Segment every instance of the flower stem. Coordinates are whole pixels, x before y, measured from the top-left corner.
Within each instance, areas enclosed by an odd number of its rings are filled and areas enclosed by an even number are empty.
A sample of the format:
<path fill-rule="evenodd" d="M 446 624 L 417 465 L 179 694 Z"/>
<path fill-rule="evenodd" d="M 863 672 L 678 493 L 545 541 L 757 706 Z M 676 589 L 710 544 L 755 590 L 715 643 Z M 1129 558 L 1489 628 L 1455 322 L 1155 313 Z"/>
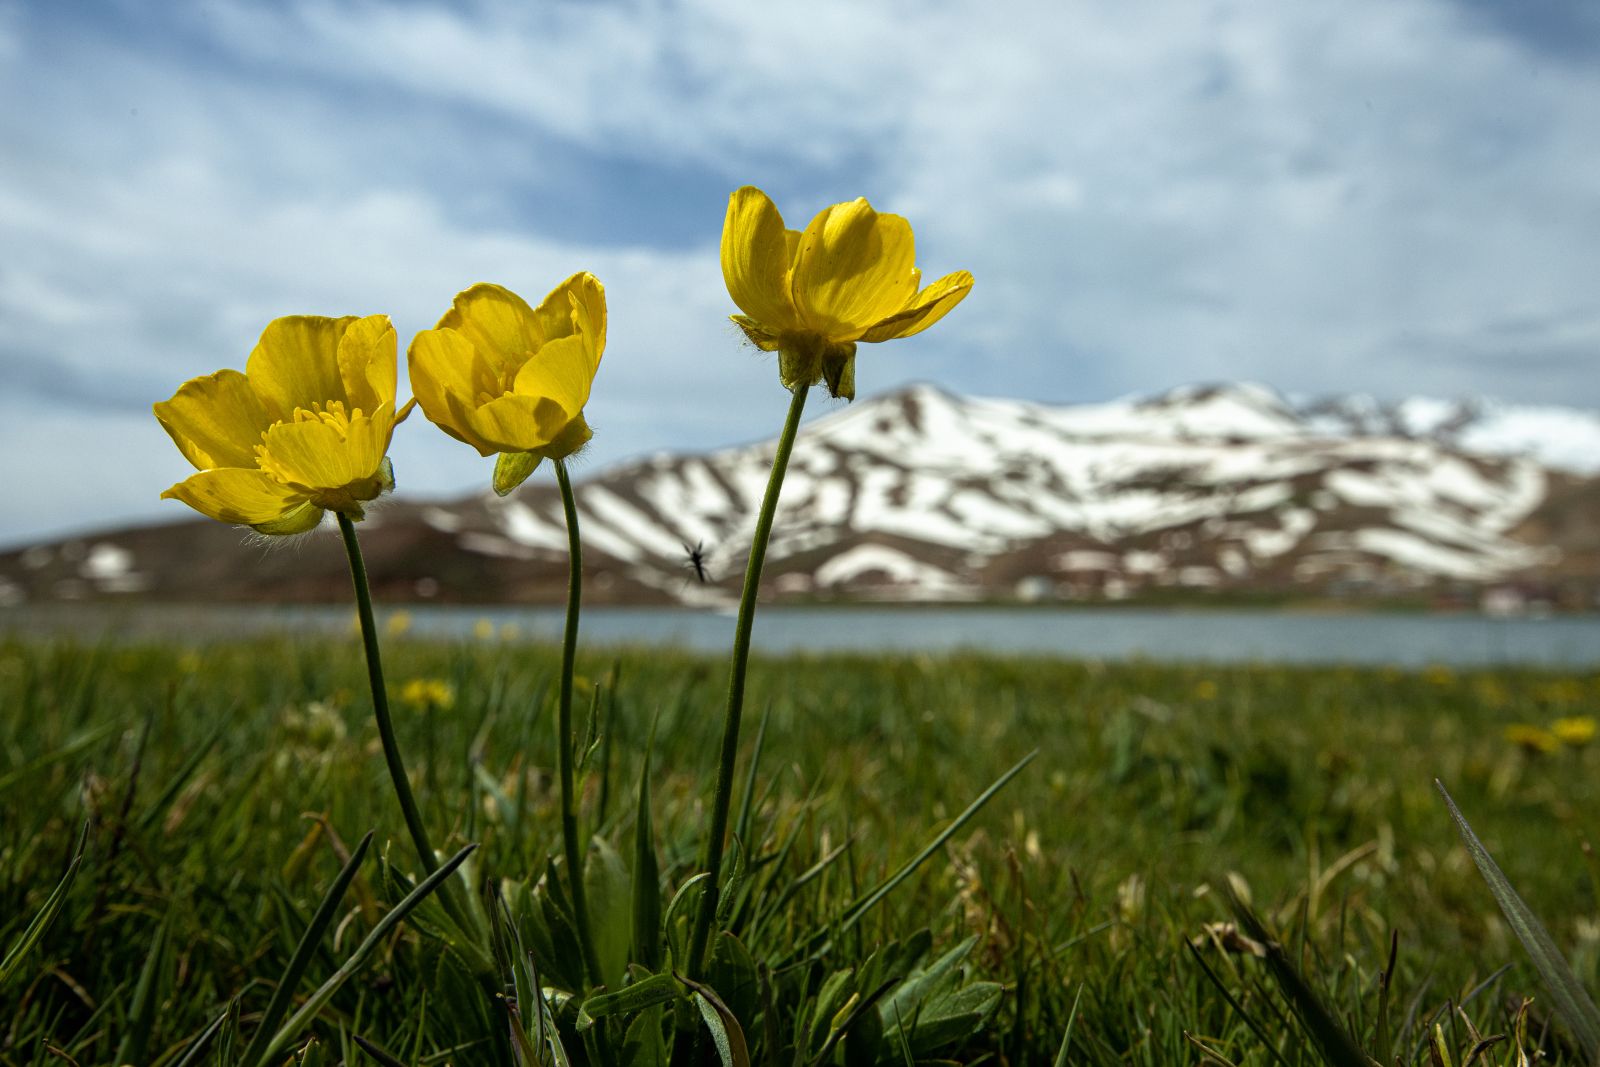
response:
<path fill-rule="evenodd" d="M 437 872 L 439 865 L 417 806 L 394 732 L 389 710 L 367 574 L 352 520 L 342 512 L 336 512 L 350 565 L 369 676 L 375 718 L 391 780 L 425 876 Z M 440 889 L 442 902 L 464 932 L 472 930 L 455 895 L 456 887 L 450 879 Z"/>
<path fill-rule="evenodd" d="M 706 946 L 718 906 L 720 869 L 732 794 L 747 665 L 759 584 L 780 492 L 810 385 L 803 383 L 795 386 L 787 417 L 778 445 L 756 524 L 739 605 L 729 681 L 719 768 L 716 784 L 710 832 L 706 844 L 703 869 L 708 875 L 700 901 L 690 942 L 687 971 L 690 977 L 697 980 L 702 976 Z"/>
<path fill-rule="evenodd" d="M 581 596 L 582 554 L 575 500 L 564 461 L 555 459 L 554 464 L 564 510 L 569 542 L 569 579 L 563 642 L 557 720 L 558 769 L 561 811 L 561 824 L 567 876 L 583 965 L 591 984 L 598 985 L 603 981 L 593 940 L 583 879 L 583 851 L 580 846 L 574 790 L 574 742 L 572 718 L 573 688 Z"/>

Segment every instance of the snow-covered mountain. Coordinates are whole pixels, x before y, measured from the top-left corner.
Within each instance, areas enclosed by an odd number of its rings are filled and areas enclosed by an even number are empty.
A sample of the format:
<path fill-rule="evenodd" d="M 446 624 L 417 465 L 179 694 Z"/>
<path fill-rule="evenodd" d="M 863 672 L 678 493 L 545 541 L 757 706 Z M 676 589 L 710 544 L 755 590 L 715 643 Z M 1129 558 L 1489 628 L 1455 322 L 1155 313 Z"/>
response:
<path fill-rule="evenodd" d="M 921 385 L 856 403 L 805 425 L 793 453 L 765 572 L 772 597 L 964 600 L 1120 598 L 1179 590 L 1356 595 L 1508 585 L 1592 606 L 1600 565 L 1600 414 L 1416 400 L 1385 406 L 1357 396 L 1297 404 L 1259 386 L 1184 387 L 1159 396 L 1090 406 L 1050 406 L 1010 400 L 963 398 Z M 766 442 L 700 455 L 661 454 L 601 471 L 577 485 L 591 600 L 725 602 L 736 593 L 774 445 Z M 566 548 L 561 508 L 554 490 L 537 476 L 517 496 L 425 504 L 394 502 L 364 523 L 371 571 L 389 596 L 502 601 L 559 600 Z M 118 534 L 0 556 L 0 600 L 119 595 L 277 597 L 342 595 L 341 585 L 308 578 L 306 571 L 344 566 L 332 543 L 261 558 L 214 574 L 196 580 L 194 560 L 227 550 L 214 523 Z M 183 528 L 213 545 L 184 549 L 187 573 L 160 563 Z M 686 547 L 704 547 L 709 580 L 701 584 L 686 569 Z"/>
<path fill-rule="evenodd" d="M 1343 435 L 1426 437 L 1467 453 L 1499 457 L 1525 456 L 1553 469 L 1591 475 L 1600 474 L 1600 413 L 1553 406 L 1511 405 L 1489 401 L 1453 401 L 1416 397 L 1388 405 L 1364 395 L 1349 395 L 1304 403 L 1297 412 L 1314 432 Z"/>

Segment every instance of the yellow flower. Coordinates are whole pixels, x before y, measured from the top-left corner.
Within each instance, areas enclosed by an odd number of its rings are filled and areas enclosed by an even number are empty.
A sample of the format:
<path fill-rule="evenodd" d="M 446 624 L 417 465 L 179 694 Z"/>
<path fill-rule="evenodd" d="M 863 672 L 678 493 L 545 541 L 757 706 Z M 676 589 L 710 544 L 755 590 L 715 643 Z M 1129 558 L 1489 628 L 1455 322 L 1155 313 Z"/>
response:
<path fill-rule="evenodd" d="M 388 636 L 393 637 L 400 637 L 404 635 L 411 629 L 412 617 L 408 611 L 400 610 L 390 615 L 386 622 L 385 629 Z"/>
<path fill-rule="evenodd" d="M 966 296 L 974 284 L 971 273 L 959 270 L 924 288 L 915 261 L 913 232 L 903 217 L 876 212 L 864 198 L 822 209 L 802 233 L 786 229 L 780 213 L 764 192 L 748 185 L 731 194 L 721 244 L 721 261 L 728 292 L 744 314 L 730 317 L 759 349 L 779 352 L 780 380 L 791 389 L 825 380 L 832 396 L 854 399 L 854 361 L 856 342 L 878 342 L 913 335 L 933 325 Z"/>
<path fill-rule="evenodd" d="M 1505 741 L 1521 748 L 1526 752 L 1533 755 L 1543 755 L 1555 751 L 1560 743 L 1556 735 L 1543 727 L 1526 724 L 1515 724 L 1505 727 L 1503 734 Z"/>
<path fill-rule="evenodd" d="M 426 711 L 431 709 L 448 710 L 453 707 L 455 699 L 454 688 L 444 679 L 427 679 L 415 678 L 406 682 L 402 687 L 400 697 L 402 702 L 418 710 Z"/>
<path fill-rule="evenodd" d="M 435 329 L 419 332 L 408 350 L 411 386 L 427 418 L 453 437 L 475 447 L 482 456 L 499 454 L 493 479 L 496 492 L 504 496 L 524 481 L 544 458 L 562 459 L 580 449 L 593 435 L 582 414 L 605 347 L 607 319 L 604 291 L 599 281 L 586 272 L 574 275 L 555 288 L 536 309 L 500 285 L 481 283 L 461 292 Z"/>
<path fill-rule="evenodd" d="M 409 413 L 410 404 L 396 413 L 396 333 L 385 315 L 363 317 L 294 316 L 276 319 L 265 328 L 243 372 L 224 370 L 186 382 L 170 400 L 153 405 L 156 417 L 199 473 L 165 491 L 161 497 L 178 499 L 215 520 L 248 525 L 266 534 L 294 534 L 316 527 L 326 508 L 360 519 L 363 504 L 394 486 L 386 451 L 395 425 Z"/>
<path fill-rule="evenodd" d="M 1592 742 L 1597 735 L 1597 722 L 1593 717 L 1587 716 L 1558 718 L 1551 725 L 1550 731 L 1560 742 L 1573 747 L 1582 747 Z"/>
<path fill-rule="evenodd" d="M 1455 674 L 1449 667 L 1435 664 L 1427 667 L 1423 672 L 1423 676 L 1426 681 L 1438 687 L 1448 687 L 1454 684 Z"/>

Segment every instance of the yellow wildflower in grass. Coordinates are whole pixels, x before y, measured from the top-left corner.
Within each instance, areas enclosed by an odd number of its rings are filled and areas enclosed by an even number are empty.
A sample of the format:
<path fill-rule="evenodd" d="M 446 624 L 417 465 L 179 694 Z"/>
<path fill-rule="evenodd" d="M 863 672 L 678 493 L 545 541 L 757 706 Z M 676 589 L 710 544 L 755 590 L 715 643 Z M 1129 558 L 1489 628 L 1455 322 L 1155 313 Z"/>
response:
<path fill-rule="evenodd" d="M 412 624 L 412 616 L 408 611 L 400 610 L 390 615 L 386 622 L 385 627 L 386 634 L 392 638 L 398 638 L 409 632 Z"/>
<path fill-rule="evenodd" d="M 1582 747 L 1588 745 L 1595 739 L 1597 732 L 1597 721 L 1592 717 L 1588 716 L 1561 717 L 1551 724 L 1550 731 L 1561 743 L 1573 747 Z"/>
<path fill-rule="evenodd" d="M 453 437 L 476 448 L 484 457 L 498 454 L 493 482 L 496 492 L 504 496 L 526 479 L 543 459 L 561 460 L 580 449 L 593 436 L 583 414 L 605 346 L 607 319 L 604 291 L 599 281 L 587 272 L 576 274 L 555 288 L 536 309 L 500 285 L 481 283 L 459 293 L 435 329 L 419 332 L 408 350 L 411 386 L 427 418 Z"/>
<path fill-rule="evenodd" d="M 1501 708 L 1510 702 L 1510 692 L 1503 683 L 1492 677 L 1478 677 L 1473 680 L 1473 689 L 1478 700 L 1492 708 Z"/>
<path fill-rule="evenodd" d="M 1580 680 L 1572 678 L 1565 678 L 1546 682 L 1539 685 L 1536 690 L 1536 698 L 1550 705 L 1559 707 L 1579 703 L 1583 698 L 1583 688 Z"/>
<path fill-rule="evenodd" d="M 1561 743 L 1553 732 L 1542 727 L 1529 724 L 1511 724 L 1504 729 L 1503 736 L 1508 743 L 1515 745 L 1531 755 L 1544 755 L 1555 751 Z"/>
<path fill-rule="evenodd" d="M 392 472 L 386 453 L 394 426 L 409 414 L 410 404 L 396 412 L 396 333 L 385 315 L 363 317 L 294 316 L 276 319 L 267 326 L 247 360 L 245 373 L 224 370 L 186 382 L 170 400 L 153 405 L 156 417 L 199 473 L 163 492 L 163 498 L 176 498 L 215 520 L 248 525 L 265 534 L 296 534 L 314 528 L 329 509 L 360 519 L 363 503 L 394 487 Z"/>
<path fill-rule="evenodd" d="M 492 621 L 487 618 L 480 618 L 474 624 L 472 632 L 476 639 L 482 641 L 492 640 L 495 635 L 495 627 Z"/>
<path fill-rule="evenodd" d="M 453 686 L 445 680 L 436 678 L 430 679 L 414 678 L 409 680 L 402 686 L 400 698 L 403 703 L 420 711 L 435 710 L 448 710 L 454 706 L 455 694 Z"/>
<path fill-rule="evenodd" d="M 913 230 L 902 216 L 877 213 L 864 198 L 822 209 L 802 232 L 786 229 L 780 213 L 764 192 L 748 185 L 731 194 L 721 244 L 721 261 L 728 292 L 744 314 L 730 317 L 759 349 L 779 352 L 779 378 L 788 389 L 825 380 L 832 396 L 853 399 L 855 344 L 911 336 L 933 325 L 966 296 L 974 284 L 970 272 L 956 271 L 923 288 L 915 263 Z"/>

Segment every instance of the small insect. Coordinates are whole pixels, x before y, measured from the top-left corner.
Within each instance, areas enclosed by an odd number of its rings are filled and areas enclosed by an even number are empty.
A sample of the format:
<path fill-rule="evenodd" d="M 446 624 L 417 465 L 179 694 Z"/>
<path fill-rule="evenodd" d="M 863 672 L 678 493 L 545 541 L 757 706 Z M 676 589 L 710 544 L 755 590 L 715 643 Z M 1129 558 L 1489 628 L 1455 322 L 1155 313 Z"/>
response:
<path fill-rule="evenodd" d="M 698 543 L 692 548 L 683 542 L 683 547 L 687 557 L 684 565 L 692 569 L 694 575 L 703 585 L 707 580 L 705 565 L 705 555 L 702 541 Z"/>

